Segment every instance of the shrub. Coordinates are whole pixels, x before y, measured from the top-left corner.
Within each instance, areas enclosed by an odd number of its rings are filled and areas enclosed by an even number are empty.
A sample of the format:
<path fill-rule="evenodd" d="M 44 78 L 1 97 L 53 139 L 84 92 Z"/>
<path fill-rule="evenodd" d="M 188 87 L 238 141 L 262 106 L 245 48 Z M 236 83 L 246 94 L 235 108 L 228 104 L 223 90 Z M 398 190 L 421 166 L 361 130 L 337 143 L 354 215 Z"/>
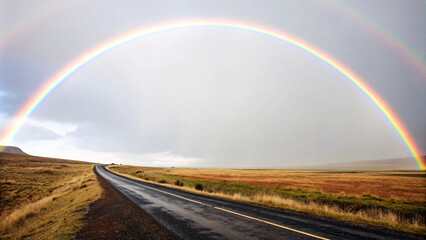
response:
<path fill-rule="evenodd" d="M 160 180 L 159 183 L 163 183 L 163 184 L 168 182 L 165 180 Z"/>
<path fill-rule="evenodd" d="M 175 183 L 176 186 L 183 186 L 183 182 L 182 182 L 178 180 L 176 180 Z"/>
<path fill-rule="evenodd" d="M 195 186 L 195 189 L 201 191 L 203 190 L 203 187 L 201 183 L 197 183 Z"/>

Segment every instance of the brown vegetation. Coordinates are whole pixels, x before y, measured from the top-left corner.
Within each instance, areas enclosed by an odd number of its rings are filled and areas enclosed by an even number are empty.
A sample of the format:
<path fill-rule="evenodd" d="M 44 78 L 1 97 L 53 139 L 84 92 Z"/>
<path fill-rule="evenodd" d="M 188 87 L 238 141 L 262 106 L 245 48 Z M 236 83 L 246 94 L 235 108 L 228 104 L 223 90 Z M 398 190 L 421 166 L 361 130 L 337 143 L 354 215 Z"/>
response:
<path fill-rule="evenodd" d="M 19 239 L 23 238 L 40 239 L 70 239 L 83 225 L 84 215 L 88 208 L 89 203 L 99 198 L 101 191 L 92 169 L 94 164 L 86 162 L 56 159 L 6 153 L 0 153 L 0 207 L 1 211 L 0 218 L 0 239 Z"/>
<path fill-rule="evenodd" d="M 424 200 L 426 196 L 426 174 L 423 172 L 349 172 L 325 171 L 309 171 L 265 170 L 215 169 L 173 169 L 169 174 L 184 177 L 208 180 L 251 184 L 252 185 L 303 188 L 321 191 L 327 193 L 343 193 L 353 195 L 361 195 L 367 193 L 371 193 L 377 196 L 385 198 L 395 198 L 418 199 Z"/>

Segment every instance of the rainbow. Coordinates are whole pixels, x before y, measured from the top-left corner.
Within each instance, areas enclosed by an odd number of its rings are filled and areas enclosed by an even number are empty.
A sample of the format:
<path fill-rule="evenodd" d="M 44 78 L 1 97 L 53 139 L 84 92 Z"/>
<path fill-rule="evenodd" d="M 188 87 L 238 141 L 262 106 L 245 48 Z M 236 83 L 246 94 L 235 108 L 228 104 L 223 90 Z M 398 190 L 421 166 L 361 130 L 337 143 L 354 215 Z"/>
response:
<path fill-rule="evenodd" d="M 375 35 L 379 38 L 390 47 L 400 54 L 405 60 L 417 69 L 422 75 L 422 76 L 426 76 L 426 62 L 424 58 L 420 55 L 421 51 L 418 51 L 412 48 L 409 44 L 404 41 L 394 33 L 379 23 L 343 1 L 332 0 L 324 2 L 326 4 L 342 13 L 345 17 L 349 17 L 362 25 L 366 29 L 371 33 Z"/>
<path fill-rule="evenodd" d="M 425 170 L 425 163 L 423 163 L 415 142 L 397 116 L 380 96 L 369 87 L 364 81 L 342 64 L 328 55 L 316 48 L 301 40 L 277 30 L 251 24 L 233 21 L 215 20 L 190 20 L 188 21 L 175 21 L 141 28 L 124 34 L 102 43 L 84 53 L 64 67 L 58 72 L 46 81 L 46 82 L 14 116 L 13 120 L 0 135 L 0 145 L 8 145 L 23 125 L 25 121 L 29 116 L 46 97 L 57 87 L 72 74 L 93 60 L 109 51 L 139 38 L 168 31 L 192 28 L 208 28 L 240 30 L 263 35 L 284 42 L 300 49 L 320 60 L 334 69 L 355 85 L 359 89 L 370 99 L 385 116 L 399 135 L 421 170 Z"/>

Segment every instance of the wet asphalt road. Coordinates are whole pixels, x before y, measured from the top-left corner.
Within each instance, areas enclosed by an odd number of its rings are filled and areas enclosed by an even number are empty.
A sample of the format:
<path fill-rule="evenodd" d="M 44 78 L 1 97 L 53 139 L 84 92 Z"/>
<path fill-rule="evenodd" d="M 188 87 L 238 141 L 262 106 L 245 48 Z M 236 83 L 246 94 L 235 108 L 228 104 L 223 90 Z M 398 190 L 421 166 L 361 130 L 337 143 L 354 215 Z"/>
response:
<path fill-rule="evenodd" d="M 327 220 L 317 217 L 308 216 L 298 213 L 221 199 L 190 193 L 150 183 L 135 180 L 118 175 L 107 170 L 104 166 L 99 165 L 94 168 L 98 173 L 102 177 L 153 217 L 164 226 L 184 239 L 315 239 L 381 239 L 385 240 L 400 239 L 411 239 L 394 233 L 380 230 L 367 229 L 335 221 Z"/>

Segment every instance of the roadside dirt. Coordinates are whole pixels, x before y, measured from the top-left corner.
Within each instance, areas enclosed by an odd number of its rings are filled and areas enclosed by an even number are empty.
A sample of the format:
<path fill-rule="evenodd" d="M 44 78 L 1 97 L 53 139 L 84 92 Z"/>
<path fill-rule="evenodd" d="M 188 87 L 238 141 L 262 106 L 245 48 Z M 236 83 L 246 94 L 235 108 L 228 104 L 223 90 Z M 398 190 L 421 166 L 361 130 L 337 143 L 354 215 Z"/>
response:
<path fill-rule="evenodd" d="M 105 239 L 180 239 L 174 233 L 168 230 L 161 225 L 150 215 L 141 209 L 117 190 L 101 177 L 97 176 L 98 181 L 103 189 L 104 190 L 100 199 L 90 205 L 89 210 L 86 216 L 86 224 L 81 231 L 77 233 L 75 240 L 79 240 L 94 239 L 98 240 Z"/>

